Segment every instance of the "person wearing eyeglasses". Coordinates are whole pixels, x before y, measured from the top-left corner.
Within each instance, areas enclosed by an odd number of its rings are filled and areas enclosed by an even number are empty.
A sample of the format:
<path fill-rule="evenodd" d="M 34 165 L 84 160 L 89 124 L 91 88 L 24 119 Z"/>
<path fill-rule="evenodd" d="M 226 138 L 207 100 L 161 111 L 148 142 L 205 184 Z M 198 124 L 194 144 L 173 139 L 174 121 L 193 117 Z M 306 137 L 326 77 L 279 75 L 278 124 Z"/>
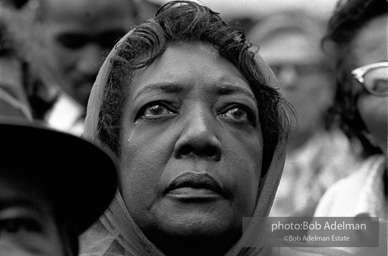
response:
<path fill-rule="evenodd" d="M 387 147 L 388 64 L 387 59 L 387 2 L 380 0 L 349 0 L 347 1 L 340 1 L 335 12 L 329 21 L 327 34 L 323 40 L 324 46 L 330 45 L 329 52 L 333 58 L 337 75 L 337 89 L 333 108 L 340 121 L 341 127 L 350 139 L 358 141 L 362 146 L 362 162 L 352 175 L 338 182 L 327 191 L 320 202 L 315 213 L 316 217 L 337 216 L 349 217 L 364 216 L 378 217 L 382 227 L 380 231 L 380 247 L 369 249 L 368 254 L 363 251 L 361 255 L 386 255 L 387 251 Z"/>

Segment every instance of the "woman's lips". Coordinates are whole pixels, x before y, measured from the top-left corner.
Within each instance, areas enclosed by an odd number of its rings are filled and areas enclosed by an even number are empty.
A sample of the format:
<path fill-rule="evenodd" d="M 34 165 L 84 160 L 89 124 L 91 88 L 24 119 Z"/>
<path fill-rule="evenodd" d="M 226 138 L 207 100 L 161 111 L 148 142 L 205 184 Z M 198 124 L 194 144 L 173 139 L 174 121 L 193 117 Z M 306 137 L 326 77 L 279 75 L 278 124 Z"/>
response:
<path fill-rule="evenodd" d="M 166 193 L 170 196 L 182 199 L 209 198 L 213 198 L 223 196 L 225 193 L 223 189 L 219 183 L 210 175 L 206 173 L 189 172 L 185 172 L 174 179 L 167 188 Z"/>
<path fill-rule="evenodd" d="M 181 188 L 179 188 L 169 191 L 170 196 L 171 195 L 180 196 L 185 197 L 183 196 L 193 197 L 198 196 L 196 197 L 207 196 L 214 196 L 218 195 L 218 196 L 220 195 L 212 190 L 204 188 L 203 188 L 183 187 Z"/>

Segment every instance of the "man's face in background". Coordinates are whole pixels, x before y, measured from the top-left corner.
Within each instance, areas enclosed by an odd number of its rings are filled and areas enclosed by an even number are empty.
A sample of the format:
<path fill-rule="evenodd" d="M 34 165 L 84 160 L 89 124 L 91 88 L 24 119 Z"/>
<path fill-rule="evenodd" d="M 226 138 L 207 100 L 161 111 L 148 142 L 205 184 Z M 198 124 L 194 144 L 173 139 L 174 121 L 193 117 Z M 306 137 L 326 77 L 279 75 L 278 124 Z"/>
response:
<path fill-rule="evenodd" d="M 280 92 L 293 106 L 297 112 L 298 120 L 298 130 L 302 133 L 308 133 L 315 130 L 317 126 L 322 125 L 323 116 L 332 100 L 333 91 L 327 70 L 325 69 L 323 55 L 319 46 L 319 42 L 312 41 L 305 34 L 292 31 L 275 34 L 271 38 L 260 44 L 260 53 L 267 62 L 274 72 L 279 81 L 281 88 Z"/>
<path fill-rule="evenodd" d="M 69 0 L 65 1 L 59 0 L 47 0 L 43 15 L 41 30 L 41 35 L 45 54 L 59 74 L 61 81 L 58 82 L 64 92 L 68 94 L 80 104 L 86 107 L 91 89 L 104 58 L 118 40 L 135 24 L 134 19 L 134 11 L 130 0 Z"/>

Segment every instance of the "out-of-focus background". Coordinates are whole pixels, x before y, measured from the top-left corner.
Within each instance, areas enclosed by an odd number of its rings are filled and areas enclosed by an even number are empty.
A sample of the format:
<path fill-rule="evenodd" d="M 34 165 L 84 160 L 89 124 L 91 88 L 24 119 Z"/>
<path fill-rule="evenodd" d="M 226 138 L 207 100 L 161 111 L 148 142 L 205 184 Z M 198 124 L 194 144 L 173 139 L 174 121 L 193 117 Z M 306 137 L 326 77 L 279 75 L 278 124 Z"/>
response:
<path fill-rule="evenodd" d="M 201 2 L 208 6 L 213 10 L 219 12 L 223 18 L 231 21 L 235 20 L 239 20 L 239 24 L 245 29 L 249 29 L 255 21 L 260 20 L 269 15 L 280 12 L 287 11 L 296 11 L 294 10 L 305 12 L 319 19 L 325 20 L 329 18 L 338 0 L 201 0 Z M 170 0 L 136 0 L 139 2 L 144 2 L 157 5 L 172 1 Z"/>
<path fill-rule="evenodd" d="M 350 16 L 348 7 L 339 21 L 350 18 L 349 25 L 364 21 L 358 15 L 371 15 L 367 10 L 387 10 L 371 4 L 384 4 L 384 0 L 199 0 L 191 0 L 202 3 L 221 15 L 229 24 L 245 32 L 247 40 L 272 69 L 279 82 L 279 93 L 292 105 L 297 121 L 289 143 L 284 171 L 271 212 L 271 216 L 313 216 L 320 199 L 330 186 L 353 173 L 356 168 L 362 147 L 347 137 L 339 123 L 333 107 L 336 92 L 343 84 L 335 79 L 345 77 L 341 72 L 347 72 L 349 78 L 351 73 L 334 65 L 338 58 L 351 58 L 342 63 L 352 63 L 355 69 L 367 64 L 354 62 L 351 54 L 338 55 L 334 44 L 320 44 L 327 33 L 328 21 L 340 1 L 340 7 L 356 4 L 358 14 Z M 42 121 L 54 128 L 78 135 L 82 134 L 89 95 L 104 59 L 120 38 L 140 23 L 154 15 L 158 8 L 170 0 L 0 0 L 0 116 L 13 116 Z M 369 51 L 369 45 L 377 45 L 386 51 L 386 23 L 373 23 L 372 30 L 363 23 L 352 32 L 369 31 L 376 37 L 364 42 L 370 36 L 361 37 L 360 49 L 351 49 L 355 54 Z M 363 90 L 361 84 L 354 84 L 354 89 Z M 370 140 L 366 133 L 363 143 Z M 356 82 L 351 78 L 344 84 Z M 387 126 L 383 123 L 384 128 L 376 130 L 385 131 Z M 349 37 L 339 36 L 339 41 Z M 356 129 L 364 126 L 357 124 Z M 368 45 L 367 50 L 361 48 Z M 364 134 L 364 130 L 356 132 Z"/>
<path fill-rule="evenodd" d="M 204 3 L 215 11 L 220 12 L 224 18 L 230 18 L 243 17 L 255 19 L 268 15 L 272 13 L 284 10 L 297 9 L 304 10 L 316 16 L 324 18 L 330 15 L 337 1 L 335 0 L 201 0 L 200 2 Z M 147 0 L 148 2 L 155 3 L 164 3 L 170 0 Z M 146 1 L 144 0 L 136 0 L 139 1 Z"/>

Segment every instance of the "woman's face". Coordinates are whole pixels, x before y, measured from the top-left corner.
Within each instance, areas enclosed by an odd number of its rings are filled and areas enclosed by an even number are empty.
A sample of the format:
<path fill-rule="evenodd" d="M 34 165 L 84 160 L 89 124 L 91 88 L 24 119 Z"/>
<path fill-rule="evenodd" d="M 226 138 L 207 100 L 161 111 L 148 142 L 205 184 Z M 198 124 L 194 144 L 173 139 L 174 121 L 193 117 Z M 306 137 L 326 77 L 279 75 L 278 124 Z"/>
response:
<path fill-rule="evenodd" d="M 237 68 L 218 54 L 214 49 L 201 43 L 186 42 L 169 44 L 163 55 L 147 68 L 137 71 L 123 113 L 120 143 L 121 190 L 127 209 L 137 224 L 147 236 L 164 234 L 182 237 L 189 235 L 213 236 L 241 233 L 243 216 L 252 216 L 256 205 L 262 163 L 263 141 L 255 98 L 249 86 Z"/>
<path fill-rule="evenodd" d="M 58 227 L 54 219 L 54 215 L 51 203 L 39 192 L 39 187 L 34 180 L 27 177 L 15 177 L 12 175 L 8 175 L 2 170 L 0 181 L 0 255 L 15 256 L 59 256 L 64 255 L 65 250 Z"/>
<path fill-rule="evenodd" d="M 353 50 L 356 66 L 359 67 L 378 62 L 387 61 L 387 15 L 383 15 L 372 20 L 366 24 L 355 38 L 353 42 Z M 387 125 L 388 97 L 377 97 L 363 91 L 357 103 L 360 114 L 374 140 L 385 153 L 387 149 Z M 355 80 L 354 82 L 354 86 L 360 86 Z"/>

